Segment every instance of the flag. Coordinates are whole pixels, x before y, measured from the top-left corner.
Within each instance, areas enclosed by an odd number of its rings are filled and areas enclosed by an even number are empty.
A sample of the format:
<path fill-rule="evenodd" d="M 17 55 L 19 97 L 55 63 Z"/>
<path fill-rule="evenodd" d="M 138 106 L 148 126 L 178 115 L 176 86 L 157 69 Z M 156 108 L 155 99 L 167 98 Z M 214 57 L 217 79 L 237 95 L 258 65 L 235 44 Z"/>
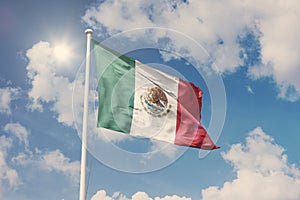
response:
<path fill-rule="evenodd" d="M 144 64 L 134 59 L 110 49 L 94 40 L 92 40 L 94 53 L 99 77 L 98 88 L 99 101 L 97 126 L 108 129 L 128 134 L 133 136 L 149 138 L 167 142 L 182 146 L 187 146 L 209 150 L 219 148 L 212 141 L 204 128 L 200 122 L 201 117 L 202 97 L 203 92 L 193 84 Z"/>

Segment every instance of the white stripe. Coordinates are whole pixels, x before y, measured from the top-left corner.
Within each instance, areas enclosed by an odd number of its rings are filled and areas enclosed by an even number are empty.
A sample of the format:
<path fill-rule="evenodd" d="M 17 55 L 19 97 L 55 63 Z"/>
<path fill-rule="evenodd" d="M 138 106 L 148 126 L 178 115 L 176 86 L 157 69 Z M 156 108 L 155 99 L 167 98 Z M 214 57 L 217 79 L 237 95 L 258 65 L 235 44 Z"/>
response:
<path fill-rule="evenodd" d="M 151 138 L 158 140 L 174 143 L 176 131 L 177 102 L 178 86 L 179 79 L 177 77 L 171 76 L 153 68 L 136 61 L 135 74 L 135 89 L 134 106 L 133 117 L 130 134 L 136 136 Z M 171 106 L 169 113 L 166 110 L 162 113 L 166 114 L 160 117 L 149 114 L 149 112 L 145 111 L 145 103 L 143 98 L 147 95 L 148 90 L 154 87 L 159 87 L 166 94 L 168 101 L 167 110 Z"/>

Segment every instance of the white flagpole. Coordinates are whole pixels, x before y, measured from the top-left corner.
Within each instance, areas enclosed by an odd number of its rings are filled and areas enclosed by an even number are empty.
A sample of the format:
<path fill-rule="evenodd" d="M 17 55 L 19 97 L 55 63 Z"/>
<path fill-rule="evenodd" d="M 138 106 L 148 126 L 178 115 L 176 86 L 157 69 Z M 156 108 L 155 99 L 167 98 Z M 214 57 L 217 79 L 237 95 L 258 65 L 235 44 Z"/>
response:
<path fill-rule="evenodd" d="M 91 39 L 93 32 L 94 31 L 90 29 L 86 29 L 85 33 L 87 37 L 86 61 L 85 81 L 84 96 L 84 103 L 83 120 L 82 141 L 81 160 L 80 181 L 80 190 L 79 197 L 80 195 L 80 200 L 86 200 L 86 157 L 87 151 L 86 147 L 87 141 L 88 119 L 88 103 L 89 87 L 89 83 L 90 63 L 90 47 Z"/>

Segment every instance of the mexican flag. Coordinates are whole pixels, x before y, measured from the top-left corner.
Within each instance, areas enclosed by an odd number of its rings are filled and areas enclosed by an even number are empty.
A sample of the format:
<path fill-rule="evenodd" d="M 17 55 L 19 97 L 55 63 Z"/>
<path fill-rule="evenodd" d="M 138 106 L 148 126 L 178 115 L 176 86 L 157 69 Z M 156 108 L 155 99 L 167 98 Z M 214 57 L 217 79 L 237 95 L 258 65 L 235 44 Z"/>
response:
<path fill-rule="evenodd" d="M 182 146 L 187 146 L 209 150 L 219 148 L 212 141 L 200 122 L 201 117 L 202 97 L 203 92 L 193 84 L 141 63 L 134 59 L 110 49 L 94 40 L 92 40 L 94 53 L 99 77 L 98 88 L 99 101 L 97 126 L 139 137 L 144 137 L 167 142 Z"/>

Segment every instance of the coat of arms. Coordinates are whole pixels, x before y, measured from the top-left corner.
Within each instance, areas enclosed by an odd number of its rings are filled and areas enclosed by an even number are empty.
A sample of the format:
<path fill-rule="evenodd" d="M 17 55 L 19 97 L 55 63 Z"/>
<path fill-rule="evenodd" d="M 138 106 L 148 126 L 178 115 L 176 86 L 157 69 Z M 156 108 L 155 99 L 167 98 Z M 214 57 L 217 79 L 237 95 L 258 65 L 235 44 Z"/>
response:
<path fill-rule="evenodd" d="M 163 90 L 161 88 L 157 87 L 151 87 L 153 88 L 149 88 L 145 93 L 145 94 L 140 96 L 141 102 L 143 106 L 145 111 L 153 116 L 158 117 L 159 117 L 166 115 L 169 111 L 170 113 L 171 105 L 168 105 L 168 100 L 167 96 Z"/>

